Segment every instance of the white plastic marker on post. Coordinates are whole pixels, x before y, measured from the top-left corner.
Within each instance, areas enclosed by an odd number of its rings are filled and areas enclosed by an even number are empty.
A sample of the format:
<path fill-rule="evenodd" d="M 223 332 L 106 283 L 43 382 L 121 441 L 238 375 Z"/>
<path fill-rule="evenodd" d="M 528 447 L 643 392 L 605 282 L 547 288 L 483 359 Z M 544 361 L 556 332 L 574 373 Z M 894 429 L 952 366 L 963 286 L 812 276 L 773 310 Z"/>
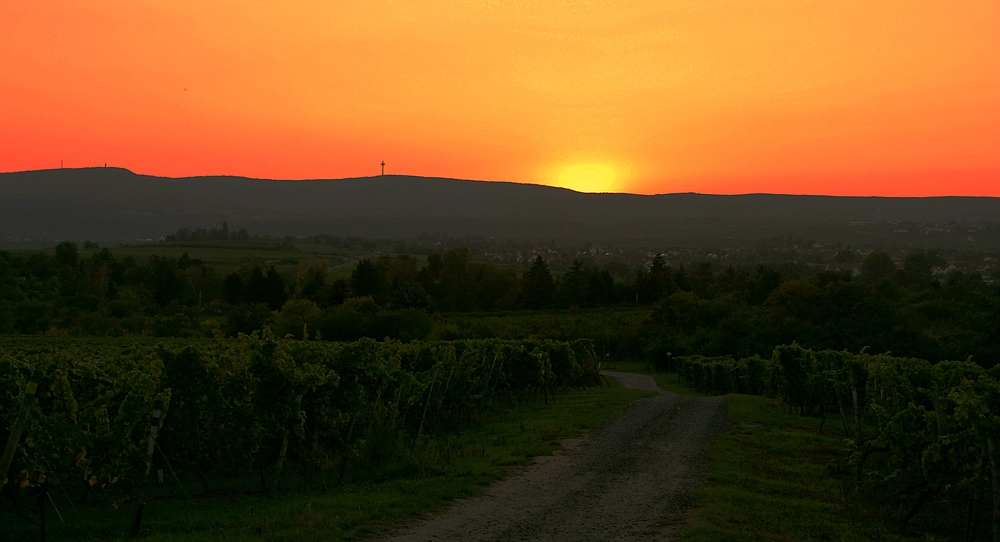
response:
<path fill-rule="evenodd" d="M 10 435 L 0 463 L 0 492 L 7 483 L 7 476 L 22 432 L 28 417 L 31 407 L 38 403 L 36 395 L 35 396 L 41 377 L 37 372 L 33 372 L 29 378 L 19 411 L 12 426 Z"/>
<path fill-rule="evenodd" d="M 146 471 L 141 493 L 133 516 L 129 533 L 129 537 L 134 538 L 138 536 L 138 534 L 145 505 L 148 483 L 156 441 L 161 414 L 162 406 L 162 393 L 158 393 L 154 401 L 153 410 L 151 414 L 147 444 Z"/>

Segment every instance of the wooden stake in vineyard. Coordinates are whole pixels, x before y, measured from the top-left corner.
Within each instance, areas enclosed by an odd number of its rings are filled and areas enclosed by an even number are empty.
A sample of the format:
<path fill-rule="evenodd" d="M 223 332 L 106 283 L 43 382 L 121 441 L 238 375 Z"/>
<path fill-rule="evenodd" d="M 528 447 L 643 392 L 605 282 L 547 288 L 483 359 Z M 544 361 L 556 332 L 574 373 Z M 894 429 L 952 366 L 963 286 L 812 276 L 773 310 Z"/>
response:
<path fill-rule="evenodd" d="M 26 423 L 31 407 L 37 404 L 37 397 L 35 396 L 41 377 L 37 372 L 33 372 L 29 378 L 18 414 L 12 426 L 10 435 L 0 463 L 0 492 L 6 484 L 10 467 L 19 441 L 20 436 Z"/>
<path fill-rule="evenodd" d="M 423 411 L 417 434 L 417 439 L 421 436 L 425 421 L 428 408 L 436 379 L 441 368 L 437 368 L 434 373 L 431 384 L 429 388 L 428 394 Z"/>
<path fill-rule="evenodd" d="M 278 489 L 279 480 L 286 455 L 289 442 L 289 434 L 291 430 L 291 427 L 286 427 L 276 466 L 276 470 L 273 485 L 274 490 Z M 303 394 L 299 394 L 296 398 L 296 406 L 300 408 L 303 397 Z"/>
<path fill-rule="evenodd" d="M 455 370 L 455 366 L 452 366 L 448 376 L 444 390 L 442 394 L 442 398 L 439 402 L 439 404 L 436 417 L 440 418 L 440 414 L 443 407 L 443 404 L 449 388 L 451 380 Z"/>
<path fill-rule="evenodd" d="M 147 452 L 145 478 L 143 482 L 142 488 L 132 520 L 129 532 L 129 537 L 134 538 L 138 536 L 138 534 L 145 505 L 148 483 L 160 420 L 162 407 L 162 393 L 158 393 L 155 398 L 149 426 L 149 434 L 147 440 Z"/>
<path fill-rule="evenodd" d="M 505 359 L 501 359 L 501 361 L 498 371 L 499 374 L 497 379 L 494 383 L 494 385 L 491 391 L 489 399 L 487 403 L 487 407 L 491 406 L 494 393 L 502 375 L 502 371 Z M 491 372 L 492 374 L 492 367 Z"/>

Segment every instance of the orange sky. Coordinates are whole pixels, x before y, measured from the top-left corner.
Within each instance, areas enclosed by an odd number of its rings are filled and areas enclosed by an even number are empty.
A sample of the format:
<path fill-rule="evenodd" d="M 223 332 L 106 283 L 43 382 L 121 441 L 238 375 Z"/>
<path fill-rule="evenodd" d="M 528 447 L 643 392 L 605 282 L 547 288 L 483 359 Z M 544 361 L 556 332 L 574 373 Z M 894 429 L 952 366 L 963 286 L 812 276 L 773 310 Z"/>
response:
<path fill-rule="evenodd" d="M 722 193 L 765 192 L 873 195 L 1000 195 L 1000 4 L 995 0 L 930 1 L 824 0 L 503 0 L 311 1 L 111 0 L 22 2 L 0 1 L 0 171 L 108 164 L 156 175 L 227 174 L 289 179 L 375 175 L 383 158 L 390 173 L 560 184 L 579 189 L 656 193 L 686 191 Z"/>

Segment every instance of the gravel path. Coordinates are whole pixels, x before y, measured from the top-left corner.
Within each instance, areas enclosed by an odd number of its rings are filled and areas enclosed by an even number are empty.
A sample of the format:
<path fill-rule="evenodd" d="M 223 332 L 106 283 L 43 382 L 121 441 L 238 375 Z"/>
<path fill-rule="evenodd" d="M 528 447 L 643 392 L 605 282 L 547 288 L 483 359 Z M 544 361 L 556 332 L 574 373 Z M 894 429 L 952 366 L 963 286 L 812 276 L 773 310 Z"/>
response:
<path fill-rule="evenodd" d="M 700 480 L 708 446 L 712 439 L 725 425 L 724 397 L 702 398 L 686 397 L 660 390 L 650 376 L 627 373 L 605 372 L 626 387 L 660 392 L 659 396 L 638 401 L 619 416 L 607 422 L 583 439 L 567 442 L 563 452 L 540 458 L 521 474 L 496 483 L 480 496 L 459 501 L 440 515 L 427 519 L 384 540 L 403 541 L 451 540 L 476 541 L 550 540 L 555 541 L 604 540 L 643 541 L 672 539 L 671 534 L 682 521 L 692 490 Z"/>

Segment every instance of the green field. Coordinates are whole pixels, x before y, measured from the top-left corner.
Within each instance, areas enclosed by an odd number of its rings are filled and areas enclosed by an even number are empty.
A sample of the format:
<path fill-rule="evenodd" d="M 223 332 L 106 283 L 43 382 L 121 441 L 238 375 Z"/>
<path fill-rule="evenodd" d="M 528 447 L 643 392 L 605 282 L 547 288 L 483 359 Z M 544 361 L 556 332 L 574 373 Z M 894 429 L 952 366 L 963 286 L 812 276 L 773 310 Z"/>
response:
<path fill-rule="evenodd" d="M 394 253 L 394 246 L 377 244 L 375 248 L 346 248 L 328 244 L 321 244 L 295 239 L 290 245 L 279 239 L 268 241 L 220 241 L 152 242 L 136 244 L 100 244 L 98 248 L 86 248 L 80 243 L 79 256 L 83 259 L 88 259 L 105 248 L 109 248 L 118 259 L 131 257 L 142 262 L 154 255 L 171 258 L 178 258 L 187 252 L 189 258 L 201 260 L 217 273 L 228 274 L 237 270 L 241 262 L 249 258 L 259 259 L 266 265 L 273 265 L 280 270 L 296 268 L 299 263 L 310 264 L 316 258 L 326 259 L 333 268 L 330 275 L 332 279 L 349 277 L 354 264 L 359 259 Z M 0 243 L 0 249 L 16 252 L 53 252 L 56 242 L 37 243 L 27 242 L 23 243 Z M 427 257 L 416 256 L 422 263 Z"/>
<path fill-rule="evenodd" d="M 178 258 L 186 252 L 191 259 L 200 259 L 217 273 L 228 274 L 236 271 L 241 262 L 249 258 L 259 258 L 267 266 L 273 265 L 280 270 L 296 268 L 300 262 L 308 265 L 316 258 L 326 259 L 334 269 L 331 278 L 347 278 L 358 259 L 375 256 L 378 251 L 352 250 L 329 245 L 296 243 L 290 248 L 277 243 L 257 242 L 242 243 L 229 241 L 223 242 L 192 242 L 152 243 L 140 245 L 128 245 L 111 247 L 116 257 L 121 258 L 132 257 L 141 261 L 153 255 Z M 80 258 L 88 258 L 100 249 L 80 249 Z"/>

